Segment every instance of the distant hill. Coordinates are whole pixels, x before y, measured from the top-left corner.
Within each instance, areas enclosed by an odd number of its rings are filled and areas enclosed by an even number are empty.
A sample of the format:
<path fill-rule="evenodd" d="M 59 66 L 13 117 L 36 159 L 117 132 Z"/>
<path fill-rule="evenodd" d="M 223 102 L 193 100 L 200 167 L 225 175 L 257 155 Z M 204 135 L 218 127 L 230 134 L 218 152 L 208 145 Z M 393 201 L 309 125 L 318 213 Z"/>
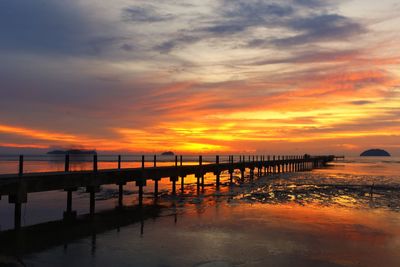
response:
<path fill-rule="evenodd" d="M 372 156 L 375 157 L 388 157 L 392 156 L 386 151 L 381 149 L 372 149 L 365 151 L 359 155 L 362 157 Z"/>
<path fill-rule="evenodd" d="M 94 155 L 98 153 L 94 150 L 83 150 L 75 149 L 71 149 L 69 150 L 55 150 L 47 152 L 47 154 L 52 155 L 64 155 L 68 154 L 73 155 Z"/>
<path fill-rule="evenodd" d="M 170 151 L 166 151 L 168 152 L 164 152 L 160 155 L 165 156 L 174 156 L 174 152 Z"/>

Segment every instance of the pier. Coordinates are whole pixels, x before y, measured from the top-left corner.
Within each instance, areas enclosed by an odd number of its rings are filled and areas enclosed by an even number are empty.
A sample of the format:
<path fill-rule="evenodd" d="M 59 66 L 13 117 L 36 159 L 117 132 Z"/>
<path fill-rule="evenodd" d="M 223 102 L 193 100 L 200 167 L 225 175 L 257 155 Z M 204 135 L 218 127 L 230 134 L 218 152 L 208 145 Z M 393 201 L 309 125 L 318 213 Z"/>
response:
<path fill-rule="evenodd" d="M 205 163 L 202 156 L 198 156 L 198 164 L 184 165 L 182 156 L 175 156 L 174 166 L 157 166 L 157 159 L 155 155 L 151 167 L 145 167 L 145 157 L 142 155 L 141 167 L 135 168 L 121 168 L 121 156 L 118 155 L 117 168 L 98 170 L 98 155 L 93 155 L 93 168 L 89 171 L 70 171 L 70 157 L 65 155 L 65 171 L 59 172 L 24 173 L 24 156 L 19 156 L 19 173 L 13 174 L 0 175 L 0 198 L 7 195 L 9 203 L 14 205 L 14 227 L 18 230 L 21 226 L 21 205 L 27 202 L 29 193 L 58 190 L 66 192 L 66 208 L 64 215 L 64 220 L 72 220 L 77 216 L 72 206 L 72 192 L 84 187 L 89 195 L 89 215 L 93 216 L 95 212 L 95 193 L 99 191 L 101 185 L 114 184 L 118 185 L 118 206 L 123 208 L 123 193 L 124 185 L 129 182 L 134 182 L 138 188 L 138 205 L 143 206 L 143 189 L 146 185 L 148 180 L 154 180 L 154 197 L 158 198 L 158 181 L 163 178 L 169 178 L 171 185 L 171 194 L 176 194 L 176 183 L 180 181 L 182 192 L 184 187 L 184 180 L 187 175 L 194 175 L 197 179 L 197 188 L 204 187 L 204 174 L 211 173 L 215 175 L 215 186 L 218 191 L 221 184 L 220 177 L 222 172 L 229 172 L 229 183 L 234 183 L 234 171 L 240 171 L 240 179 L 244 180 L 246 171 L 248 171 L 250 180 L 271 174 L 305 171 L 324 166 L 335 159 L 334 155 L 322 156 L 311 156 L 307 155 L 301 156 L 227 156 L 227 161 L 220 161 L 220 156 L 215 156 L 215 161 Z"/>

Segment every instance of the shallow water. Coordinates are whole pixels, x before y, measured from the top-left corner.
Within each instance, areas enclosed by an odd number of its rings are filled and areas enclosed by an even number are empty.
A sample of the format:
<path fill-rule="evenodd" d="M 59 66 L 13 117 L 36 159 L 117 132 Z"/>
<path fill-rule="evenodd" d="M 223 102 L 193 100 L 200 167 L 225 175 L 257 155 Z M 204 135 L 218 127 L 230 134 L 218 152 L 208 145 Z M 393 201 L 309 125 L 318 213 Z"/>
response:
<path fill-rule="evenodd" d="M 186 177 L 185 182 L 185 191 L 176 197 L 171 196 L 168 191 L 171 187 L 169 180 L 164 178 L 160 186 L 163 193 L 157 203 L 160 208 L 158 214 L 149 218 L 139 211 L 123 215 L 123 222 L 140 214 L 138 222 L 119 223 L 111 222 L 105 231 L 99 218 L 76 238 L 63 238 L 57 243 L 48 225 L 41 225 L 33 231 L 47 242 L 43 248 L 36 249 L 32 246 L 16 257 L 6 252 L 0 262 L 10 262 L 17 266 L 22 262 L 29 266 L 241 266 L 400 266 L 400 189 L 400 160 L 396 158 L 351 158 L 331 164 L 329 167 L 309 172 L 291 173 L 257 178 L 253 181 L 237 181 L 234 186 L 224 185 L 217 192 L 212 184 L 215 178 L 211 175 L 206 176 L 207 185 L 203 191 L 197 192 L 194 177 Z M 65 204 L 65 193 L 55 192 L 29 194 L 24 210 L 24 225 L 31 225 L 61 219 Z M 116 204 L 116 186 L 106 186 L 96 197 L 96 211 L 111 211 Z M 4 197 L 0 202 L 0 222 L 3 230 L 10 228 L 12 224 L 12 208 Z M 88 212 L 88 196 L 84 191 L 74 193 L 73 206 L 81 216 Z M 137 188 L 133 184 L 127 184 L 124 200 L 125 205 L 136 205 Z M 151 207 L 154 200 L 151 193 L 154 186 L 149 182 L 146 188 L 146 207 Z M 221 182 L 227 182 L 229 175 L 223 174 Z"/>

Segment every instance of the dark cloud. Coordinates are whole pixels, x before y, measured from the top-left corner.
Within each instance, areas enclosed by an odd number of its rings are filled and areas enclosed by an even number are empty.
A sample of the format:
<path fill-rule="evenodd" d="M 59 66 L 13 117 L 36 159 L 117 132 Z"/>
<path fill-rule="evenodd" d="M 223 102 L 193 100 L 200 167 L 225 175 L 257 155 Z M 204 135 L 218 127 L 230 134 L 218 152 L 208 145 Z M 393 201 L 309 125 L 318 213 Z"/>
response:
<path fill-rule="evenodd" d="M 208 17 L 202 19 L 202 23 L 195 25 L 189 24 L 187 28 L 181 32 L 180 37 L 171 38 L 154 48 L 159 51 L 167 53 L 177 47 L 181 47 L 202 40 L 212 39 L 217 42 L 217 40 L 230 40 L 232 45 L 237 46 L 238 43 L 246 42 L 248 48 L 260 48 L 280 46 L 281 47 L 289 47 L 301 45 L 308 45 L 322 42 L 341 41 L 347 41 L 352 38 L 368 31 L 361 23 L 350 18 L 334 13 L 330 7 L 337 1 L 305 0 L 278 1 L 266 0 L 221 0 L 218 9 Z M 290 37 L 285 37 L 265 35 L 259 33 L 255 34 L 254 29 L 263 29 L 268 30 L 285 29 L 290 33 Z"/>
<path fill-rule="evenodd" d="M 271 1 L 247 1 L 237 0 L 233 1 L 229 0 L 223 0 L 222 3 L 218 18 L 211 22 L 212 25 L 199 29 L 201 31 L 208 32 L 214 34 L 233 34 L 242 32 L 252 27 L 262 26 L 266 26 L 275 20 L 292 15 L 294 11 L 292 6 L 285 4 L 281 4 L 271 3 Z"/>
<path fill-rule="evenodd" d="M 359 23 L 349 18 L 335 14 L 325 14 L 306 18 L 295 18 L 289 21 L 287 27 L 290 29 L 301 32 L 301 33 L 292 37 L 275 39 L 271 42 L 280 46 L 286 46 L 306 44 L 315 42 L 326 41 L 338 41 L 347 40 L 350 38 L 366 32 L 366 29 Z"/>
<path fill-rule="evenodd" d="M 132 22 L 150 23 L 155 22 L 161 22 L 173 19 L 174 17 L 170 14 L 163 14 L 158 12 L 154 6 L 150 5 L 147 5 L 143 6 L 134 6 L 128 7 L 123 9 L 122 14 L 123 21 Z"/>
<path fill-rule="evenodd" d="M 122 42 L 123 42 L 130 39 L 123 37 L 107 36 L 104 36 L 100 37 L 95 37 L 88 41 L 88 47 L 90 48 L 87 52 L 93 55 L 100 55 L 103 51 L 104 50 L 109 48 L 113 46 L 114 45 L 118 45 Z M 132 51 L 134 47 L 126 44 L 124 44 L 120 46 L 121 49 L 127 51 Z"/>
<path fill-rule="evenodd" d="M 123 44 L 122 44 L 120 48 L 123 50 L 128 52 L 132 52 L 134 50 L 134 46 L 130 44 L 125 43 Z"/>
<path fill-rule="evenodd" d="M 92 30 L 90 23 L 80 9 L 76 8 L 67 1 L 47 1 L 49 0 L 21 1 L 5 0 L 0 2 L 0 49 L 29 51 L 51 53 L 82 53 L 85 48 L 82 41 Z"/>
<path fill-rule="evenodd" d="M 178 37 L 174 39 L 169 40 L 154 47 L 155 50 L 158 51 L 163 54 L 171 52 L 174 49 L 180 46 L 195 43 L 201 39 L 203 38 L 200 36 L 181 35 L 181 36 Z"/>

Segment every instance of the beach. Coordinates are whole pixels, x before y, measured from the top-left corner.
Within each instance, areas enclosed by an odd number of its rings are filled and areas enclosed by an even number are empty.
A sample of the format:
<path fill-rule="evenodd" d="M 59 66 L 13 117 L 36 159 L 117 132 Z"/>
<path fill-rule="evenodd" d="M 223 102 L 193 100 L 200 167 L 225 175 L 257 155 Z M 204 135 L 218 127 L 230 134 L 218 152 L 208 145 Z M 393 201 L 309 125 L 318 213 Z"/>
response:
<path fill-rule="evenodd" d="M 305 172 L 277 174 L 228 185 L 228 173 L 221 176 L 222 187 L 217 191 L 212 183 L 215 176 L 207 174 L 205 190 L 197 193 L 194 177 L 188 177 L 184 191 L 175 196 L 170 195 L 170 181 L 164 178 L 160 184 L 161 196 L 156 202 L 151 193 L 153 187 L 149 183 L 145 188 L 145 210 L 137 209 L 136 188 L 128 183 L 123 202 L 133 210 L 122 215 L 120 221 L 113 221 L 104 226 L 100 217 L 74 237 L 62 237 L 58 242 L 54 241 L 56 237 L 45 223 L 62 219 L 60 211 L 65 208 L 65 196 L 59 192 L 37 193 L 29 195 L 29 202 L 24 208 L 24 226 L 35 227 L 35 235 L 44 240 L 40 249 L 36 249 L 27 243 L 18 256 L 19 260 L 28 266 L 69 266 L 73 265 L 88 266 L 300 266 L 375 266 L 381 264 L 385 266 L 397 266 L 400 262 L 400 231 L 398 227 L 400 221 L 398 192 L 400 160 L 396 158 L 348 158 L 334 162 L 327 167 Z M 105 186 L 96 196 L 96 211 L 100 213 L 113 211 L 117 201 L 114 186 Z M 73 197 L 74 207 L 83 220 L 88 211 L 87 194 L 78 191 Z M 3 197 L 0 204 L 2 230 L 12 227 L 12 208 Z M 17 263 L 15 256 L 4 252 L 4 261 Z M 69 231 L 67 226 L 63 231 Z"/>

